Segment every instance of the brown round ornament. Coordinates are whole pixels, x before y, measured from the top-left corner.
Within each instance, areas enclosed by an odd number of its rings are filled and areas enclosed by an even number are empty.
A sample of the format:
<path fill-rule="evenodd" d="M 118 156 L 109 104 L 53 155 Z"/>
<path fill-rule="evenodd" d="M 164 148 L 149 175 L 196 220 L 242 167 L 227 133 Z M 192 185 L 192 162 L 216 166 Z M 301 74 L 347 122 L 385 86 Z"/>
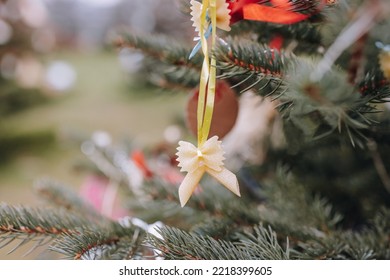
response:
<path fill-rule="evenodd" d="M 214 108 L 211 125 L 209 136 L 210 137 L 217 135 L 221 139 L 232 129 L 235 123 L 237 118 L 239 105 L 237 98 L 233 89 L 229 85 L 226 81 L 222 80 L 218 80 L 216 84 L 215 100 L 214 104 Z M 187 113 L 186 117 L 187 125 L 190 131 L 197 137 L 197 108 L 198 102 L 199 88 L 196 88 L 191 94 L 187 104 Z"/>

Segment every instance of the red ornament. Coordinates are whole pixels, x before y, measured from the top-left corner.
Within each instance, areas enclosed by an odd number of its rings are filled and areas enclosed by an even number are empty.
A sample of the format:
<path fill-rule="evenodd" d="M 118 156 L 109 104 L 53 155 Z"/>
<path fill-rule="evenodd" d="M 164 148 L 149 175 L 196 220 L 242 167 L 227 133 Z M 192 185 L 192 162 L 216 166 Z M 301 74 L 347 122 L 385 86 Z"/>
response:
<path fill-rule="evenodd" d="M 231 11 L 231 24 L 239 21 L 244 19 L 247 20 L 251 20 L 283 24 L 291 24 L 299 22 L 309 18 L 312 14 L 303 14 L 294 10 L 294 6 L 292 1 L 286 0 L 265 0 L 261 1 L 257 0 L 228 0 L 229 8 Z M 321 3 L 327 4 L 325 0 L 321 0 Z"/>

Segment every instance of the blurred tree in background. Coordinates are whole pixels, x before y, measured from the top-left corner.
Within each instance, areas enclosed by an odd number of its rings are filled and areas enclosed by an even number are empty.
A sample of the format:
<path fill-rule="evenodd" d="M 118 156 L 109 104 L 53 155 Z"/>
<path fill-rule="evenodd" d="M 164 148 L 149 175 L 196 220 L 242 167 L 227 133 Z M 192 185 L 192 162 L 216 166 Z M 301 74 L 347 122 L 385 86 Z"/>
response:
<path fill-rule="evenodd" d="M 49 51 L 53 44 L 52 35 L 45 27 L 47 20 L 47 15 L 46 10 L 41 2 L 33 1 L 21 1 L 23 0 L 12 1 L 2 0 L 0 3 L 0 115 L 1 119 L 0 124 L 0 162 L 3 162 L 17 151 L 27 148 L 37 147 L 46 145 L 53 140 L 53 135 L 47 131 L 40 131 L 36 133 L 26 134 L 19 134 L 4 127 L 8 116 L 12 115 L 36 105 L 40 104 L 49 98 L 49 89 L 44 81 L 45 67 L 42 61 L 42 57 L 45 52 Z"/>
<path fill-rule="evenodd" d="M 50 243 L 50 249 L 73 259 L 152 259 L 160 257 L 167 259 L 390 259 L 389 235 L 390 231 L 389 120 L 388 98 L 390 93 L 389 75 L 390 37 L 390 7 L 387 1 L 342 0 L 336 1 L 288 1 L 292 11 L 306 18 L 293 24 L 279 24 L 254 21 L 241 21 L 233 25 L 229 33 L 219 33 L 218 45 L 211 53 L 216 57 L 219 79 L 216 91 L 216 109 L 213 117 L 215 133 L 224 138 L 226 164 L 238 175 L 242 197 L 236 198 L 212 180 L 204 178 L 186 207 L 180 208 L 177 189 L 184 177 L 176 167 L 176 141 L 181 137 L 177 126 L 166 131 L 168 141 L 141 151 L 130 144 L 111 145 L 105 134 L 98 134 L 83 142 L 81 149 L 93 164 L 90 180 L 82 187 L 81 196 L 57 181 L 41 180 L 36 185 L 37 194 L 50 204 L 37 209 L 1 204 L 0 209 L 0 247 L 8 246 L 14 239 L 22 239 L 22 244 L 11 245 L 16 249 L 28 241 L 34 241 L 35 248 Z M 142 52 L 142 77 L 163 89 L 180 94 L 189 93 L 185 121 L 190 131 L 202 59 L 199 54 L 188 60 L 192 47 L 188 40 L 188 34 L 178 35 L 147 34 L 136 31 L 121 33 L 115 44 L 126 52 Z M 182 1 L 181 9 L 189 20 L 189 1 Z M 262 0 L 257 3 L 266 6 L 278 1 Z M 191 140 L 194 136 L 189 133 L 182 137 Z"/>

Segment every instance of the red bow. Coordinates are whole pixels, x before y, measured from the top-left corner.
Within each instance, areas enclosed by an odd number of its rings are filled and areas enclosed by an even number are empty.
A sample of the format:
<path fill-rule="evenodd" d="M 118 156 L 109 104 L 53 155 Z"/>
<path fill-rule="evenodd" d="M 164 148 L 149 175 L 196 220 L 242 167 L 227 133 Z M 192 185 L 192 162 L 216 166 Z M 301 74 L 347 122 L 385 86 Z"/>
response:
<path fill-rule="evenodd" d="M 309 18 L 312 14 L 304 14 L 294 11 L 294 7 L 292 3 L 288 0 L 265 0 L 261 1 L 257 0 L 227 0 L 229 7 L 231 11 L 231 24 L 232 24 L 243 19 L 252 20 L 275 23 L 286 24 L 291 24 L 299 22 Z M 268 3 L 272 5 L 263 5 Z"/>

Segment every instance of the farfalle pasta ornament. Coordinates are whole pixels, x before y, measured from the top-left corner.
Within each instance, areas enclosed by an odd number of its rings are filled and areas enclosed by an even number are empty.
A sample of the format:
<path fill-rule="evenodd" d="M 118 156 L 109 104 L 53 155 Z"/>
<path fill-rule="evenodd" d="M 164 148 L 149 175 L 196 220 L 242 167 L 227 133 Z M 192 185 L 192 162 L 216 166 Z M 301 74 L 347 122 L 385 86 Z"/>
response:
<path fill-rule="evenodd" d="M 239 184 L 236 176 L 224 166 L 222 145 L 217 136 L 213 136 L 208 140 L 213 113 L 216 84 L 216 61 L 214 57 L 209 55 L 208 40 L 211 36 L 211 50 L 216 46 L 216 28 L 226 31 L 230 31 L 230 25 L 243 19 L 285 24 L 290 24 L 307 19 L 310 15 L 296 12 L 291 1 L 287 0 L 203 0 L 202 2 L 191 0 L 191 12 L 193 25 L 199 36 L 194 39 L 199 41 L 190 54 L 190 60 L 200 49 L 204 57 L 201 72 L 198 98 L 197 113 L 197 147 L 188 142 L 180 141 L 177 150 L 178 162 L 182 172 L 188 172 L 179 188 L 179 198 L 182 207 L 186 204 L 205 172 L 212 176 L 233 193 L 240 196 Z"/>
<path fill-rule="evenodd" d="M 218 141 L 218 136 L 213 136 L 205 142 L 198 144 L 197 148 L 191 143 L 184 141 L 180 141 L 179 144 L 177 156 L 178 156 L 179 166 L 183 172 L 188 172 L 181 184 L 179 190 L 179 196 L 181 205 L 184 206 L 191 196 L 204 174 L 207 173 L 217 180 L 228 189 L 240 197 L 239 185 L 235 174 L 228 170 L 223 164 L 224 156 L 224 152 L 221 145 L 221 141 Z"/>

